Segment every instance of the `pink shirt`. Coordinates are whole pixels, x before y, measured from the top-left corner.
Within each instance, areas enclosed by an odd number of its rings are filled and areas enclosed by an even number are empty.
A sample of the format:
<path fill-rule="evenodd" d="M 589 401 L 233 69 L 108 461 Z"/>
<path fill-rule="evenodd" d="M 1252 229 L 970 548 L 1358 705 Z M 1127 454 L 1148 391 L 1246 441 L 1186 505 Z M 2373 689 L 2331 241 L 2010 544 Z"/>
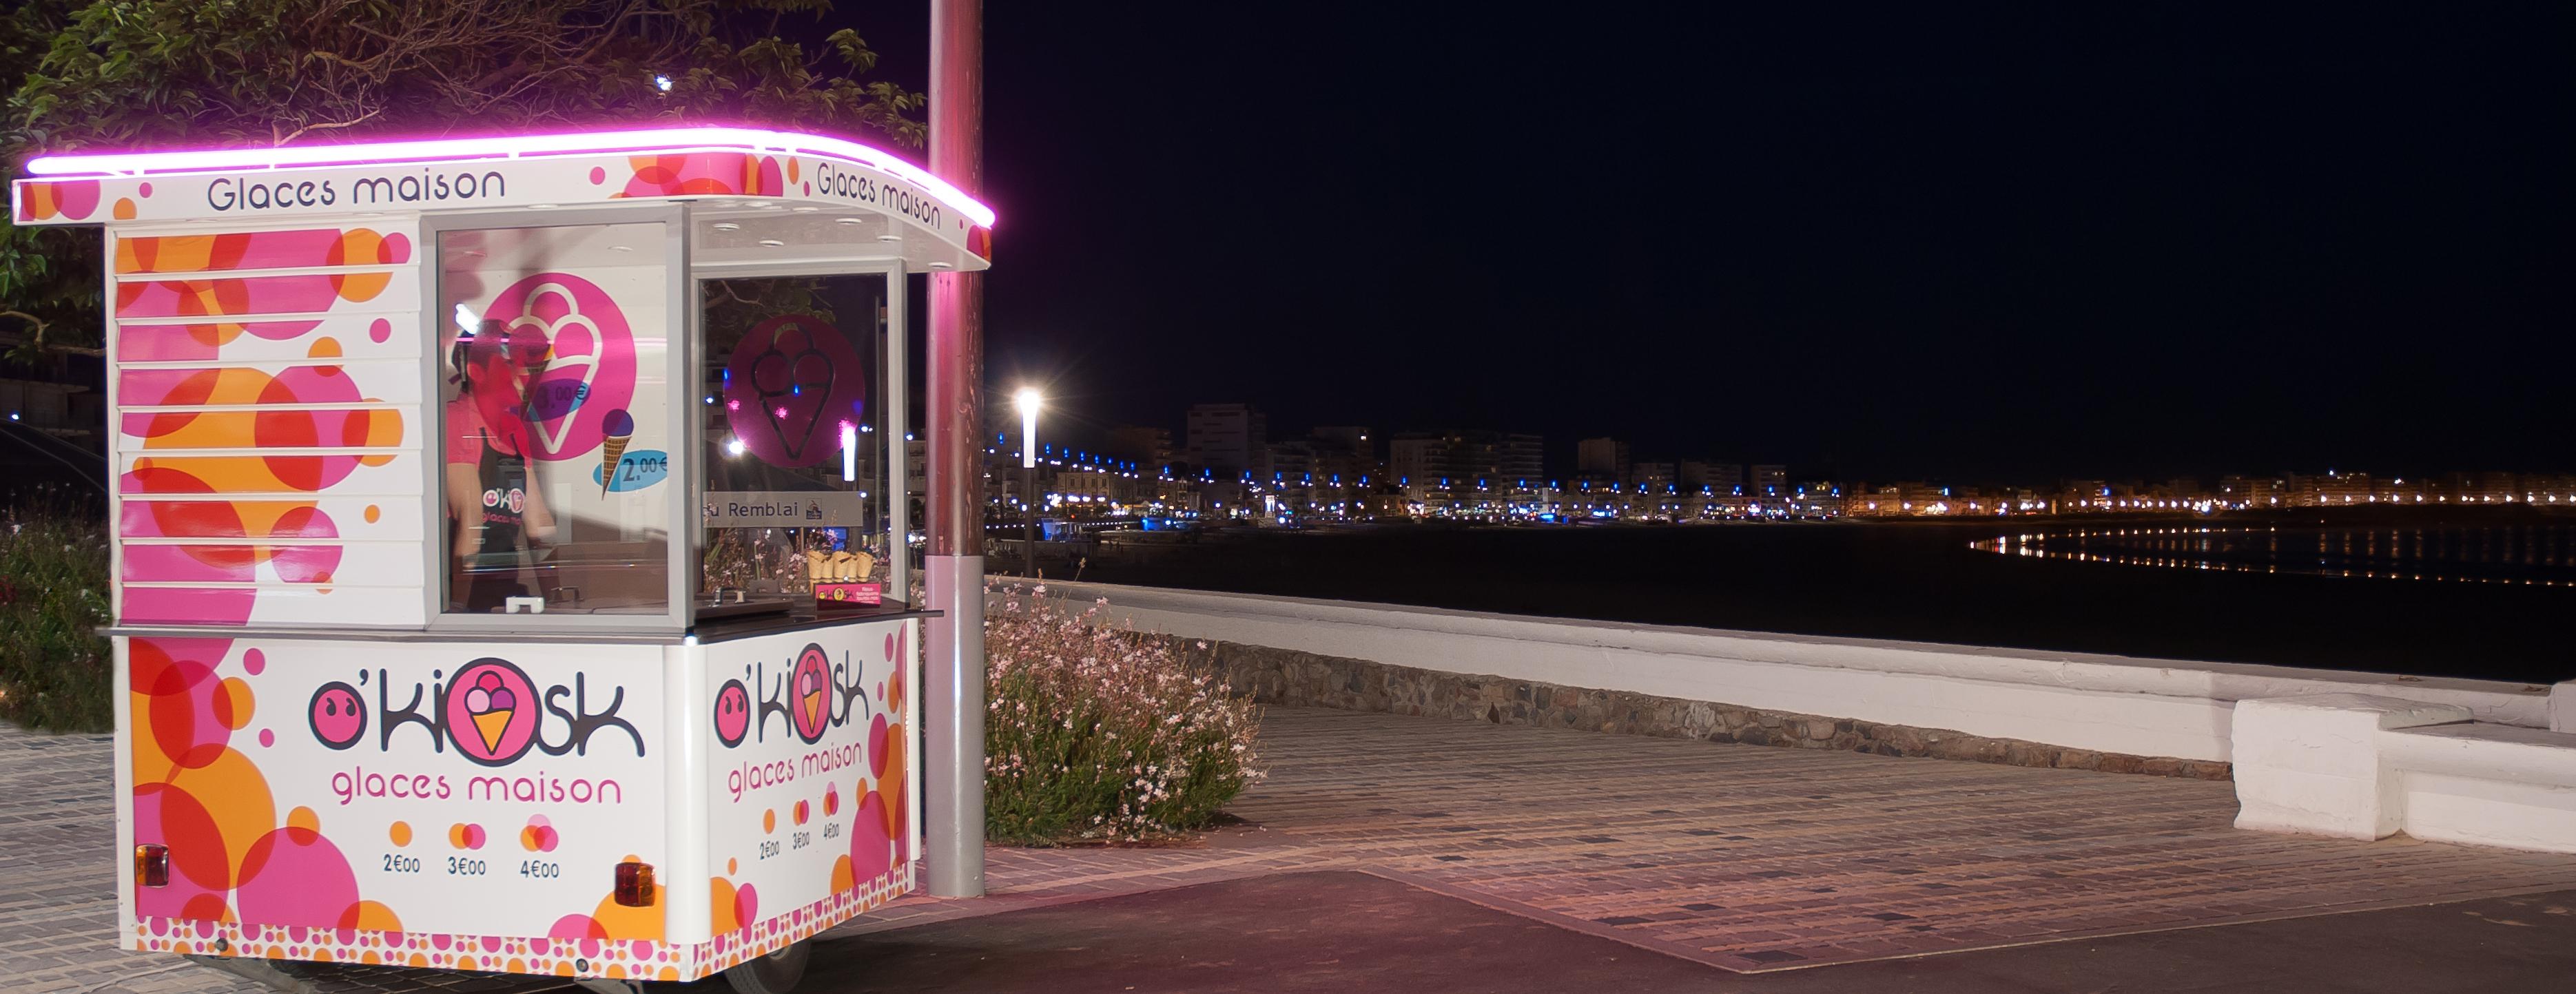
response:
<path fill-rule="evenodd" d="M 463 394 L 448 403 L 446 416 L 448 436 L 446 462 L 453 464 L 479 465 L 488 424 L 479 405 L 471 394 Z M 488 431 L 493 447 L 502 454 L 515 455 L 520 451 L 513 426 Z"/>

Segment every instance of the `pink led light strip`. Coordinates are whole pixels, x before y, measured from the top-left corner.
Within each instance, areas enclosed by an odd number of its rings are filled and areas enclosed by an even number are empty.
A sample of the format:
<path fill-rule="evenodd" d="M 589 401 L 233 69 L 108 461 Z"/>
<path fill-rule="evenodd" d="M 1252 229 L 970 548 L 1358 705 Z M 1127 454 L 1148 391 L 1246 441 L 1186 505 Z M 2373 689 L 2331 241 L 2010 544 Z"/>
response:
<path fill-rule="evenodd" d="M 735 148 L 833 156 L 870 166 L 918 185 L 955 206 L 981 226 L 994 225 L 994 211 L 943 180 L 880 149 L 829 136 L 733 127 L 699 127 L 495 136 L 356 144 L 40 156 L 27 161 L 26 172 L 37 176 L 124 175 L 228 169 L 268 169 L 448 160 L 469 161 L 593 153 L 657 152 Z"/>

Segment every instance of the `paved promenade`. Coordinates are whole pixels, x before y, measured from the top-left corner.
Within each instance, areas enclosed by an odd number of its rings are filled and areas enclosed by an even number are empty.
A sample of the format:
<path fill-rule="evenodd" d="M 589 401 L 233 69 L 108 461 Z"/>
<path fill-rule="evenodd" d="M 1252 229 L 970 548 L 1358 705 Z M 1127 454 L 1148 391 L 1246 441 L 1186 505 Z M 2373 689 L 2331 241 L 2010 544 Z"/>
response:
<path fill-rule="evenodd" d="M 1277 711 L 1264 724 L 1271 776 L 1232 808 L 1246 821 L 1187 848 L 989 851 L 990 897 L 974 901 L 906 900 L 843 928 L 843 936 L 1294 871 L 1350 871 L 1726 972 L 1766 972 L 1990 948 L 2576 889 L 2576 859 L 2394 839 L 2362 844 L 2235 831 L 2230 784 L 1640 738 L 1332 711 Z M 106 742 L 0 732 L 0 874 L 14 883 L 0 898 L 0 968 L 33 990 L 138 993 L 253 990 L 213 971 L 108 949 L 112 841 Z M 421 989 L 409 976 L 347 971 L 325 985 L 340 990 Z"/>

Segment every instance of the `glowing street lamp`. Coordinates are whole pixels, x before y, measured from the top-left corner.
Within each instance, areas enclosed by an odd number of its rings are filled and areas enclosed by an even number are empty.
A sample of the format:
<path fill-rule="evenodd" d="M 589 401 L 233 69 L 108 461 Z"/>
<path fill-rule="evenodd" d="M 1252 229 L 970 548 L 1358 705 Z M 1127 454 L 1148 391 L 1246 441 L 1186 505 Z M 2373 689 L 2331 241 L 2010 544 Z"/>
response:
<path fill-rule="evenodd" d="M 1024 387 L 1016 393 L 1016 404 L 1021 415 L 1023 432 L 1022 463 L 1024 474 L 1023 496 L 1024 526 L 1024 576 L 1035 578 L 1037 497 L 1035 493 L 1037 457 L 1036 431 L 1038 414 L 1043 404 L 1042 394 L 1035 387 Z"/>

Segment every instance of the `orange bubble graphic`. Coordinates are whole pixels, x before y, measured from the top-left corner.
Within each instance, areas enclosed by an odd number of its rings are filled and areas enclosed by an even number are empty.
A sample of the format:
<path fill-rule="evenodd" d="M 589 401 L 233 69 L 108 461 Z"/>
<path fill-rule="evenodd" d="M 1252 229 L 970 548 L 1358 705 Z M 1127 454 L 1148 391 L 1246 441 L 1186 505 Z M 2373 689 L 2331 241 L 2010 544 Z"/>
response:
<path fill-rule="evenodd" d="M 246 682 L 238 678 L 227 678 L 221 681 L 213 701 L 215 717 L 228 730 L 238 731 L 249 725 L 254 709 L 253 694 Z"/>
<path fill-rule="evenodd" d="M 406 821 L 394 821 L 389 828 L 389 838 L 393 845 L 400 847 L 408 846 L 412 839 L 412 830 Z"/>
<path fill-rule="evenodd" d="M 319 832 L 318 817 L 314 811 L 308 807 L 298 806 L 290 811 L 287 820 L 287 828 L 309 832 Z"/>

